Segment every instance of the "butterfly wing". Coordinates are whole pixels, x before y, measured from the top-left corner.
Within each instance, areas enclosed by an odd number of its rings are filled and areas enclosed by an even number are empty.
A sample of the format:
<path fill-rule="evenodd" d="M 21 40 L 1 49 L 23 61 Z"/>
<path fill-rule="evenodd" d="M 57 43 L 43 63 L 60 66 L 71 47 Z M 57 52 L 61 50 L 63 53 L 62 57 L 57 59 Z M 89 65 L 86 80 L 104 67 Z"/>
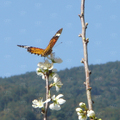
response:
<path fill-rule="evenodd" d="M 44 52 L 44 49 L 39 48 L 30 46 L 22 45 L 17 45 L 17 46 L 27 49 L 27 51 L 31 53 L 31 54 L 35 54 L 40 55 Z"/>
<path fill-rule="evenodd" d="M 61 29 L 57 31 L 55 35 L 53 36 L 48 45 L 41 55 L 42 56 L 46 56 L 50 54 L 51 54 L 53 46 L 54 46 L 60 36 L 62 32 L 63 28 L 61 28 Z"/>
<path fill-rule="evenodd" d="M 50 54 L 51 54 L 53 46 L 54 46 L 62 32 L 63 28 L 61 28 L 61 29 L 56 32 L 56 33 L 50 41 L 47 47 L 45 48 L 47 49 L 43 49 L 35 47 L 23 45 L 18 45 L 16 46 L 21 47 L 27 49 L 27 51 L 31 53 L 31 54 L 35 54 L 40 55 L 45 57 Z"/>

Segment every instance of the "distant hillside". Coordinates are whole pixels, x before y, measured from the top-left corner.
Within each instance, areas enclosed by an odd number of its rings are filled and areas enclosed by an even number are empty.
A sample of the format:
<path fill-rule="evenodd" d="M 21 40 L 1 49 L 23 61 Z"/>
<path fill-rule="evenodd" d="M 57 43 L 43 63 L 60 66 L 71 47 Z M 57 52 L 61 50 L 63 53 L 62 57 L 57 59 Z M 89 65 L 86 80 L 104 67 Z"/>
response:
<path fill-rule="evenodd" d="M 35 72 L 28 72 L 28 73 L 17 76 L 13 76 L 8 78 L 0 78 L 0 120 L 42 120 L 42 116 L 39 109 L 34 109 L 31 107 L 32 103 L 32 100 L 36 99 L 40 97 L 44 96 L 45 88 L 45 81 L 40 78 L 42 77 L 37 76 Z M 117 62 L 110 62 L 105 64 L 95 65 L 90 65 L 89 67 L 92 72 L 90 82 L 92 89 L 92 97 L 94 102 L 94 109 L 97 115 L 98 116 L 99 116 L 104 120 L 119 120 L 120 118 L 120 88 L 119 90 L 120 84 L 120 61 L 115 61 Z M 74 68 L 62 70 L 58 72 L 59 75 L 63 84 L 64 84 L 62 88 L 59 93 L 56 93 L 55 89 L 52 89 L 51 93 L 56 95 L 60 93 L 64 94 L 64 98 L 67 102 L 63 105 L 62 106 L 62 110 L 58 111 L 53 111 L 49 110 L 48 112 L 49 118 L 48 120 L 77 120 L 77 115 L 75 109 L 81 101 L 85 102 L 87 103 L 86 99 L 86 95 L 85 86 L 84 87 L 83 83 L 85 80 L 84 67 L 74 67 Z"/>

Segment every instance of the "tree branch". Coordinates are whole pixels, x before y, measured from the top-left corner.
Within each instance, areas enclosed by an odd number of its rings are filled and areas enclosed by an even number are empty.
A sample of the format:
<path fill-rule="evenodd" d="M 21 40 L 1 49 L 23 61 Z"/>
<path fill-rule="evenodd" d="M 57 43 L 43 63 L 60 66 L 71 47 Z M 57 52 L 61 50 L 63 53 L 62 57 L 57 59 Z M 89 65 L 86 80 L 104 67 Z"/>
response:
<path fill-rule="evenodd" d="M 82 33 L 78 36 L 81 37 L 82 37 L 83 46 L 84 52 L 84 59 L 82 59 L 82 63 L 84 63 L 85 71 L 86 83 L 85 81 L 86 87 L 86 91 L 88 103 L 89 110 L 92 110 L 92 103 L 91 94 L 91 90 L 92 88 L 90 86 L 90 82 L 89 84 L 90 80 L 90 75 L 91 73 L 88 66 L 88 56 L 87 49 L 87 45 L 89 41 L 89 39 L 86 39 L 86 30 L 88 23 L 85 23 L 84 12 L 85 4 L 85 0 L 81 0 L 81 14 L 79 16 L 81 20 L 82 28 Z"/>
<path fill-rule="evenodd" d="M 49 95 L 49 73 L 47 73 L 46 76 L 46 101 L 48 99 Z M 47 120 L 47 112 L 49 103 L 48 102 L 45 104 L 45 108 L 44 119 L 42 120 Z"/>

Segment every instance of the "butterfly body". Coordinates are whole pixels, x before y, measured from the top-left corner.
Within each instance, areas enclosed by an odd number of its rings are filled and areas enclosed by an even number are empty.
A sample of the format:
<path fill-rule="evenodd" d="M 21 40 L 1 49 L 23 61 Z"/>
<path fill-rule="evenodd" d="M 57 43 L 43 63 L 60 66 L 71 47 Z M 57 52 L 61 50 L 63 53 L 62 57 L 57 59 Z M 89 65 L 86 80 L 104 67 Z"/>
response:
<path fill-rule="evenodd" d="M 55 35 L 53 36 L 48 45 L 46 48 L 46 49 L 39 48 L 30 46 L 22 45 L 18 45 L 16 46 L 21 47 L 27 49 L 27 51 L 31 53 L 31 54 L 35 54 L 40 55 L 43 57 L 45 57 L 51 54 L 53 46 L 54 46 L 62 32 L 63 29 L 61 27 L 61 29 L 57 31 Z"/>

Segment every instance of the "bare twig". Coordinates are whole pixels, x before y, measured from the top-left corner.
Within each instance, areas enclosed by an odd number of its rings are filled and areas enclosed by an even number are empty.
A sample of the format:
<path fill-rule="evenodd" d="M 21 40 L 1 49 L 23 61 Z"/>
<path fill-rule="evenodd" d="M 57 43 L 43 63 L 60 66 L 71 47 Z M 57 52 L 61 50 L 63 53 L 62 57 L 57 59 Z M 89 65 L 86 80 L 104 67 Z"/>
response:
<path fill-rule="evenodd" d="M 91 90 L 92 88 L 90 86 L 90 82 L 89 84 L 90 80 L 90 75 L 91 73 L 88 67 L 88 56 L 87 49 L 87 45 L 89 41 L 88 37 L 86 40 L 86 30 L 88 23 L 85 23 L 84 12 L 85 4 L 85 0 L 81 0 L 81 14 L 79 16 L 81 20 L 82 28 L 82 33 L 78 36 L 81 37 L 82 37 L 83 46 L 84 52 L 84 60 L 83 58 L 81 62 L 84 63 L 85 70 L 86 82 L 85 83 L 86 87 L 86 91 L 88 103 L 89 110 L 92 110 L 92 103 L 91 94 Z"/>

